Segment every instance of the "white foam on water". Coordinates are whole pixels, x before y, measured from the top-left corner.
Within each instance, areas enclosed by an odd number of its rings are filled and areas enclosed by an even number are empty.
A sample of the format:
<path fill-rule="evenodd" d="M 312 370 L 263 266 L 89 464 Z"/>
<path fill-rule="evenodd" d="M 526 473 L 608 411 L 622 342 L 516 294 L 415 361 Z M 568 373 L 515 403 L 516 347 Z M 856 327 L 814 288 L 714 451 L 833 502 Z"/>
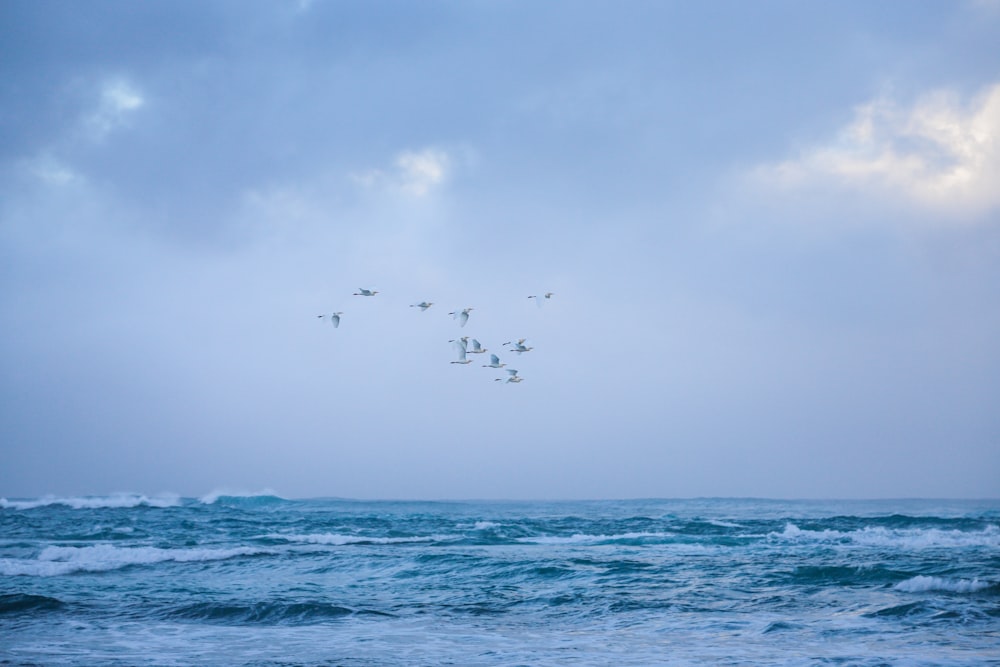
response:
<path fill-rule="evenodd" d="M 1000 548 L 1000 527 L 992 525 L 977 531 L 944 530 L 937 528 L 917 528 L 895 529 L 880 527 L 867 527 L 853 531 L 825 530 L 817 531 L 800 528 L 789 521 L 782 532 L 771 532 L 767 537 L 773 541 L 819 542 L 837 543 L 908 550 L 915 550 L 935 548 L 957 548 L 980 547 Z"/>
<path fill-rule="evenodd" d="M 0 574 L 7 576 L 56 576 L 82 572 L 103 572 L 134 565 L 150 565 L 165 562 L 199 562 L 223 560 L 235 557 L 257 555 L 271 552 L 262 549 L 245 547 L 225 549 L 196 548 L 186 549 L 166 549 L 155 547 L 119 547 L 107 544 L 82 547 L 51 546 L 46 548 L 34 559 L 0 559 Z"/>
<path fill-rule="evenodd" d="M 357 535 L 349 535 L 334 533 L 323 533 L 321 534 L 269 534 L 265 537 L 272 539 L 279 539 L 296 543 L 338 546 L 357 544 L 377 544 L 382 545 L 452 541 L 460 538 L 456 535 L 439 535 L 404 537 L 380 537 Z"/>
<path fill-rule="evenodd" d="M 546 536 L 524 537 L 516 539 L 519 543 L 551 545 L 601 544 L 625 541 L 644 540 L 655 540 L 660 541 L 677 537 L 670 533 L 662 533 L 639 532 L 610 535 L 599 535 L 577 534 L 569 536 Z"/>
<path fill-rule="evenodd" d="M 894 585 L 895 589 L 905 592 L 915 593 L 937 591 L 960 593 L 970 593 L 980 591 L 988 588 L 993 584 L 975 579 L 970 580 L 964 579 L 952 579 L 939 577 L 919 575 Z"/>
<path fill-rule="evenodd" d="M 26 510 L 52 506 L 64 506 L 73 509 L 109 509 L 132 508 L 143 506 L 159 508 L 177 507 L 182 503 L 180 497 L 174 494 L 166 494 L 155 496 L 149 496 L 141 494 L 120 493 L 107 496 L 81 496 L 71 497 L 45 496 L 36 499 L 14 500 L 0 498 L 0 509 Z"/>

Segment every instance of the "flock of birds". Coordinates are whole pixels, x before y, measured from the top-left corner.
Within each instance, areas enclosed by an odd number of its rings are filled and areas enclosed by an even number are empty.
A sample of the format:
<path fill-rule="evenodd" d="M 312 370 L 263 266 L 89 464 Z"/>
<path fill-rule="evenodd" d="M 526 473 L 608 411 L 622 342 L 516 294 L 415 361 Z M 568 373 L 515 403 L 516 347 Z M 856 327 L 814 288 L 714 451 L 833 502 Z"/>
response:
<path fill-rule="evenodd" d="M 458 358 L 449 363 L 453 364 L 465 365 L 472 364 L 469 354 L 484 354 L 490 351 L 475 338 L 464 336 L 447 341 L 454 346 Z M 507 368 L 507 364 L 502 362 L 496 353 L 490 353 L 490 363 L 481 366 L 498 370 L 504 369 L 508 377 L 495 378 L 496 382 L 511 383 L 519 383 L 524 380 L 518 373 L 517 369 Z M 501 345 L 505 348 L 509 347 L 511 353 L 519 355 L 532 351 L 533 347 L 524 345 L 528 339 L 522 338 L 515 341 L 507 341 Z M 448 312 L 458 323 L 459 327 L 465 327 L 474 308 L 470 306 L 459 310 Z M 339 327 L 344 312 L 338 311 L 329 315 L 321 314 L 316 317 L 322 319 L 329 318 L 334 328 Z M 530 295 L 526 298 L 535 300 L 536 305 L 540 307 L 554 295 L 551 291 L 538 295 Z M 358 292 L 353 293 L 354 296 L 371 297 L 380 294 L 378 290 L 359 288 Z M 434 302 L 423 301 L 409 305 L 424 312 L 433 306 Z"/>

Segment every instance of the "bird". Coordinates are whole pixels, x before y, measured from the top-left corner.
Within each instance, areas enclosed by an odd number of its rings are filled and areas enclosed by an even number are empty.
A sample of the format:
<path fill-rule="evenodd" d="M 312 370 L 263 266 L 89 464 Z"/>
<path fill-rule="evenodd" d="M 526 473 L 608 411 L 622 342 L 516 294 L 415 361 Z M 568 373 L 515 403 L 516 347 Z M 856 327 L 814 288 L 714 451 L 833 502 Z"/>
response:
<path fill-rule="evenodd" d="M 470 353 L 484 353 L 488 351 L 487 349 L 482 347 L 480 342 L 476 339 L 471 339 L 472 350 L 466 350 Z"/>
<path fill-rule="evenodd" d="M 335 328 L 339 326 L 342 312 L 335 312 L 329 316 L 332 324 Z M 317 317 L 321 319 L 326 318 L 326 315 L 318 315 Z"/>
<path fill-rule="evenodd" d="M 455 319 L 459 320 L 459 326 L 464 327 L 468 320 L 470 311 L 474 309 L 473 307 L 468 307 L 460 311 L 453 311 L 449 313 Z"/>
<path fill-rule="evenodd" d="M 447 342 L 453 343 L 464 351 L 468 352 L 468 349 L 467 349 L 469 337 L 464 335 L 463 337 L 456 339 L 451 339 Z"/>
<path fill-rule="evenodd" d="M 519 383 L 524 379 L 517 375 L 519 370 L 513 369 L 507 369 L 508 377 L 505 381 L 503 378 L 495 378 L 495 381 L 498 381 L 506 383 Z"/>
<path fill-rule="evenodd" d="M 501 363 L 498 356 L 494 354 L 490 354 L 490 364 L 483 364 L 483 367 L 500 368 L 507 365 L 505 363 Z"/>
<path fill-rule="evenodd" d="M 373 296 L 380 292 L 377 290 L 371 290 L 363 288 L 359 288 L 359 292 L 353 293 L 353 295 L 364 296 L 368 297 Z"/>
<path fill-rule="evenodd" d="M 520 354 L 531 350 L 534 348 L 529 346 L 527 348 L 523 343 L 527 340 L 524 338 L 522 338 L 512 345 L 511 351 Z M 503 344 L 504 346 L 513 344 L 509 341 Z"/>
<path fill-rule="evenodd" d="M 422 302 L 415 304 L 411 304 L 410 308 L 411 307 L 417 307 L 421 309 L 421 312 L 425 311 L 433 305 L 433 302 L 422 301 Z"/>
<path fill-rule="evenodd" d="M 536 305 L 540 308 L 543 304 L 543 302 L 549 300 L 555 294 L 551 292 L 547 292 L 540 296 L 536 295 L 530 295 L 526 298 L 531 299 L 535 299 Z"/>
<path fill-rule="evenodd" d="M 460 339 L 458 340 L 452 341 L 457 349 L 458 355 L 458 360 L 451 361 L 450 363 L 455 364 L 467 364 L 471 363 L 471 359 L 466 359 L 466 350 L 464 342 Z"/>

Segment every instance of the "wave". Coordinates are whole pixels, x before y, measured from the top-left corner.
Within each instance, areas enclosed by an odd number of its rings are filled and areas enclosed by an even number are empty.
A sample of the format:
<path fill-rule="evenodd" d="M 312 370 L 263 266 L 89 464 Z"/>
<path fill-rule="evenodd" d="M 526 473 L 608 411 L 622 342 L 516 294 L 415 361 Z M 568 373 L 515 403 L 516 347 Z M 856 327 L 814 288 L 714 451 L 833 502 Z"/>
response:
<path fill-rule="evenodd" d="M 252 624 L 273 625 L 318 623 L 357 614 L 383 614 L 379 612 L 364 610 L 360 611 L 327 602 L 307 601 L 309 602 L 256 602 L 252 603 L 232 602 L 210 602 L 190 604 L 170 610 L 165 614 L 168 618 L 238 625 Z"/>
<path fill-rule="evenodd" d="M 258 492 L 244 492 L 225 490 L 215 490 L 199 498 L 199 502 L 206 505 L 220 504 L 225 505 L 259 505 L 288 502 L 287 500 L 268 488 Z"/>
<path fill-rule="evenodd" d="M 333 533 L 323 533 L 321 534 L 267 534 L 267 539 L 306 544 L 329 545 L 333 546 L 374 544 L 381 545 L 417 543 L 447 542 L 457 540 L 459 536 L 449 535 L 440 535 L 401 537 L 380 537 L 357 535 L 349 535 Z"/>
<path fill-rule="evenodd" d="M 110 509 L 133 508 L 143 506 L 158 508 L 178 507 L 182 502 L 179 496 L 171 494 L 150 497 L 142 494 L 121 493 L 107 496 L 79 496 L 71 497 L 45 496 L 36 499 L 10 500 L 6 498 L 0 498 L 0 509 L 27 510 L 53 506 L 63 506 L 73 509 Z"/>
<path fill-rule="evenodd" d="M 662 544 L 672 542 L 677 539 L 677 535 L 673 533 L 647 532 L 634 532 L 610 535 L 602 535 L 576 534 L 568 536 L 537 536 L 517 538 L 517 542 L 529 544 L 552 545 L 591 545 L 614 544 L 638 545 L 647 544 Z"/>
<path fill-rule="evenodd" d="M 6 594 L 0 595 L 0 615 L 11 613 L 12 614 L 21 614 L 31 612 L 60 610 L 65 607 L 65 603 L 58 599 L 45 596 L 28 594 L 17 593 L 15 594 Z"/>
<path fill-rule="evenodd" d="M 945 530 L 938 528 L 901 528 L 867 527 L 852 531 L 843 531 L 832 529 L 816 530 L 802 529 L 789 521 L 781 533 L 773 532 L 767 535 L 773 541 L 818 542 L 837 543 L 863 546 L 900 548 L 916 550 L 934 548 L 1000 547 L 1000 526 L 992 524 L 981 530 L 970 531 L 954 530 Z"/>
<path fill-rule="evenodd" d="M 972 580 L 962 579 L 952 579 L 930 576 L 919 575 L 898 583 L 893 587 L 899 591 L 914 593 L 937 591 L 960 593 L 975 593 L 992 587 L 996 584 L 981 581 L 977 578 Z"/>
<path fill-rule="evenodd" d="M 261 555 L 271 553 L 267 550 L 247 547 L 224 549 L 195 548 L 189 549 L 166 549 L 154 547 L 119 547 L 112 545 L 96 545 L 83 547 L 72 547 L 52 546 L 45 548 L 36 559 L 0 559 L 0 576 L 58 576 L 81 572 L 103 572 L 138 565 L 150 565 L 166 562 L 198 562 L 224 560 L 237 557 Z"/>

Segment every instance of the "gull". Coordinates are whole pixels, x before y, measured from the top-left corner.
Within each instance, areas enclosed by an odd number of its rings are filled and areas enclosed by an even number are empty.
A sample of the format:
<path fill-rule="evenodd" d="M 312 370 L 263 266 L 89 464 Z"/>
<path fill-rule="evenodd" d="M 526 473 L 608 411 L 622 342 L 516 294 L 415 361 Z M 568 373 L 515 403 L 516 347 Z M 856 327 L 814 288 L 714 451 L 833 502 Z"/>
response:
<path fill-rule="evenodd" d="M 433 305 L 433 302 L 422 301 L 422 302 L 415 304 L 411 304 L 410 308 L 411 307 L 417 307 L 421 309 L 421 312 L 425 311 Z"/>
<path fill-rule="evenodd" d="M 449 363 L 456 364 L 467 364 L 471 363 L 471 359 L 466 359 L 466 349 L 463 341 L 457 340 L 453 342 L 457 350 L 458 354 L 458 360 L 452 361 Z"/>
<path fill-rule="evenodd" d="M 488 351 L 487 349 L 482 347 L 480 342 L 476 338 L 471 340 L 472 349 L 467 351 L 470 353 L 484 353 Z"/>
<path fill-rule="evenodd" d="M 366 296 L 368 297 L 373 296 L 380 292 L 377 290 L 371 290 L 363 288 L 359 288 L 359 292 L 353 293 L 353 295 Z"/>
<path fill-rule="evenodd" d="M 495 378 L 495 381 L 499 381 L 507 383 L 519 383 L 524 379 L 517 375 L 518 370 L 514 369 L 507 369 L 508 377 L 505 381 L 503 378 Z"/>
<path fill-rule="evenodd" d="M 342 312 L 335 312 L 329 316 L 332 324 L 335 328 L 339 326 Z M 318 315 L 317 318 L 323 319 L 327 317 L 326 315 Z"/>
<path fill-rule="evenodd" d="M 501 363 L 498 356 L 494 354 L 491 354 L 490 357 L 491 360 L 489 364 L 484 364 L 483 367 L 500 368 L 506 366 L 506 363 Z"/>
<path fill-rule="evenodd" d="M 455 319 L 459 320 L 460 326 L 464 327 L 467 322 L 469 318 L 469 312 L 475 308 L 472 307 L 468 307 L 460 311 L 453 311 L 449 313 Z"/>
<path fill-rule="evenodd" d="M 523 343 L 527 340 L 524 338 L 522 338 L 512 345 L 511 351 L 520 354 L 529 351 L 533 349 L 533 347 L 526 347 Z M 503 344 L 504 346 L 513 344 L 509 341 Z"/>
<path fill-rule="evenodd" d="M 544 301 L 550 300 L 554 293 L 550 292 L 547 292 L 540 296 L 536 295 L 531 295 L 526 298 L 531 299 L 535 299 L 538 307 L 542 306 Z"/>

